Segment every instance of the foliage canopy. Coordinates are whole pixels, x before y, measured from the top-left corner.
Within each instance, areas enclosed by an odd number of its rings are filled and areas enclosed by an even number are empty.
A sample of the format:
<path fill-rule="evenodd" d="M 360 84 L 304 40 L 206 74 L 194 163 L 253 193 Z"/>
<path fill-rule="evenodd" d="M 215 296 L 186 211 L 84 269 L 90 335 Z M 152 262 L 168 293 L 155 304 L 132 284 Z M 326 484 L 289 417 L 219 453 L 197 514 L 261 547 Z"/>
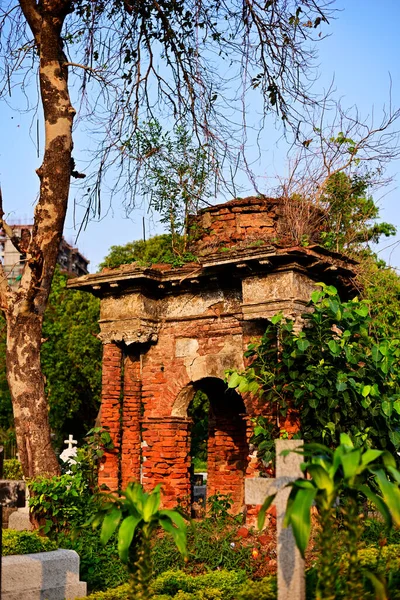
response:
<path fill-rule="evenodd" d="M 267 460 L 271 459 L 272 439 L 279 436 L 279 419 L 291 410 L 298 411 L 301 422 L 301 437 L 307 442 L 320 442 L 331 446 L 339 443 L 341 433 L 350 433 L 357 443 L 366 443 L 376 447 L 397 451 L 400 447 L 400 339 L 388 337 L 371 319 L 368 302 L 356 299 L 346 302 L 341 301 L 335 287 L 319 284 L 321 289 L 314 292 L 309 306 L 312 310 L 303 315 L 304 329 L 297 333 L 293 321 L 284 319 L 282 315 L 274 316 L 260 342 L 250 343 L 246 356 L 252 361 L 243 373 L 229 373 L 228 386 L 242 393 L 249 391 L 260 395 L 260 403 L 275 415 L 273 419 L 258 417 L 254 439 Z"/>
<path fill-rule="evenodd" d="M 91 295 L 78 291 L 66 289 L 67 276 L 56 269 L 47 308 L 45 313 L 43 329 L 44 342 L 41 351 L 41 363 L 46 379 L 46 387 L 50 408 L 50 422 L 57 444 L 61 445 L 66 435 L 70 433 L 79 437 L 92 427 L 100 404 L 101 376 L 101 343 L 98 339 L 99 300 Z M 4 429 L 12 426 L 12 406 L 5 373 L 5 360 L 0 365 L 0 424 Z M 5 323 L 0 336 L 0 345 L 6 343 L 6 328 Z"/>

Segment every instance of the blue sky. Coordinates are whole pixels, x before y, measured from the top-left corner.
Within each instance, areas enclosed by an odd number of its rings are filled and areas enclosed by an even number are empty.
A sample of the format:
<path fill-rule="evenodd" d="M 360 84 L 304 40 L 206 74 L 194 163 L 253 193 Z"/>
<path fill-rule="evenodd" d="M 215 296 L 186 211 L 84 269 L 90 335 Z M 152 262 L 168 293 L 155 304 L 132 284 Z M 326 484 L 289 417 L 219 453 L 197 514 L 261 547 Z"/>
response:
<path fill-rule="evenodd" d="M 390 75 L 392 80 L 392 102 L 395 107 L 400 107 L 400 38 L 399 34 L 400 4 L 397 0 L 380 0 L 378 10 L 376 0 L 339 0 L 335 4 L 340 11 L 331 25 L 331 35 L 319 44 L 319 63 L 320 79 L 315 88 L 327 87 L 334 76 L 338 96 L 347 107 L 356 103 L 362 115 L 369 115 L 372 109 L 378 114 L 384 104 L 388 102 Z M 4 103 L 0 103 L 1 132 L 0 143 L 0 178 L 3 194 L 4 209 L 10 221 L 28 221 L 32 219 L 34 204 L 38 188 L 38 181 L 35 170 L 40 164 L 35 145 L 36 123 L 30 132 L 32 115 L 24 115 L 10 110 Z M 91 222 L 80 235 L 77 245 L 91 262 L 90 269 L 93 273 L 111 245 L 124 243 L 141 237 L 143 212 L 139 210 L 133 212 L 128 220 L 122 207 L 115 201 L 100 222 Z M 252 167 L 271 187 L 275 177 L 285 175 L 285 156 L 286 148 L 283 142 L 276 145 L 277 136 L 272 125 L 264 133 L 262 144 L 265 149 L 260 162 Z M 392 185 L 378 195 L 382 218 L 396 225 L 399 231 L 396 240 L 400 238 L 399 183 L 399 161 L 390 166 L 389 170 L 394 179 Z M 392 265 L 400 269 L 400 245 L 394 245 L 395 239 L 390 237 L 381 247 L 390 246 L 380 254 Z M 77 231 L 72 208 L 74 192 L 72 192 L 69 212 L 64 233 L 67 240 L 74 243 Z M 156 217 L 150 218 L 146 215 L 146 233 L 157 233 L 161 230 Z M 88 145 L 81 133 L 74 142 L 78 153 Z M 240 195 L 253 192 L 251 185 L 242 179 L 242 184 L 245 188 Z"/>

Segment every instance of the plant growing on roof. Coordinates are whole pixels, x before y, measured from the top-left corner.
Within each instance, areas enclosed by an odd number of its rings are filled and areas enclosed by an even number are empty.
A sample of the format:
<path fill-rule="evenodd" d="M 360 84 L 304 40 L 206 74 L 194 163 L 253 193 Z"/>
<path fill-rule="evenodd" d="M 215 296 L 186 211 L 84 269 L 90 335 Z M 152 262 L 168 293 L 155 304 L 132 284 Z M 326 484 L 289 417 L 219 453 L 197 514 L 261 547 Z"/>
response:
<path fill-rule="evenodd" d="M 143 125 L 124 145 L 140 165 L 142 172 L 142 179 L 138 190 L 148 202 L 148 206 L 159 214 L 161 222 L 166 225 L 171 236 L 172 251 L 176 255 L 184 254 L 187 250 L 189 231 L 189 216 L 195 214 L 202 202 L 211 195 L 212 179 L 216 180 L 217 163 L 212 161 L 206 144 L 200 145 L 193 142 L 193 133 L 181 125 L 174 126 L 172 132 L 164 131 L 158 120 L 151 120 Z"/>
<path fill-rule="evenodd" d="M 156 530 L 161 528 L 173 537 L 176 547 L 185 558 L 187 554 L 186 543 L 186 524 L 181 514 L 177 511 L 165 509 L 159 510 L 161 498 L 159 485 L 150 493 L 144 492 L 140 484 L 132 482 L 119 495 L 107 494 L 105 503 L 91 521 L 93 528 L 102 523 L 100 538 L 103 544 L 107 543 L 118 527 L 118 551 L 120 559 L 127 564 L 130 575 L 131 586 L 129 598 L 137 600 L 148 600 L 151 596 L 149 588 L 152 575 L 151 540 Z"/>

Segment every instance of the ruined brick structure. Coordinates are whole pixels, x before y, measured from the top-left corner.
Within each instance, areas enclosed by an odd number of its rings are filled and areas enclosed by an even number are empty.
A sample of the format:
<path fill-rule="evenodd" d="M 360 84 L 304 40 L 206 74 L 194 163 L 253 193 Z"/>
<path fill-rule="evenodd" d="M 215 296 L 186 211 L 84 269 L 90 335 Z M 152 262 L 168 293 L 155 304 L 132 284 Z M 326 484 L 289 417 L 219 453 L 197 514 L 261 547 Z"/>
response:
<path fill-rule="evenodd" d="M 100 481 L 113 489 L 139 479 L 148 490 L 162 482 L 165 506 L 174 505 L 179 497 L 184 503 L 190 496 L 190 439 L 191 423 L 187 411 L 196 390 L 204 390 L 210 402 L 207 494 L 231 493 L 238 511 L 243 505 L 244 478 L 255 476 L 256 462 L 249 454 L 252 408 L 250 400 L 226 389 L 223 372 L 228 368 L 244 369 L 243 354 L 250 340 L 261 335 L 269 318 L 279 311 L 299 322 L 316 282 L 323 281 L 343 288 L 351 273 L 348 262 L 316 245 L 306 247 L 292 246 L 287 240 L 280 201 L 267 199 L 248 198 L 205 209 L 192 221 L 198 236 L 193 248 L 200 260 L 175 269 L 166 264 L 145 268 L 132 264 L 74 280 L 71 285 L 94 293 L 101 298 L 100 338 L 104 343 L 101 424 L 109 427 L 116 449 L 107 455 L 100 474 Z"/>

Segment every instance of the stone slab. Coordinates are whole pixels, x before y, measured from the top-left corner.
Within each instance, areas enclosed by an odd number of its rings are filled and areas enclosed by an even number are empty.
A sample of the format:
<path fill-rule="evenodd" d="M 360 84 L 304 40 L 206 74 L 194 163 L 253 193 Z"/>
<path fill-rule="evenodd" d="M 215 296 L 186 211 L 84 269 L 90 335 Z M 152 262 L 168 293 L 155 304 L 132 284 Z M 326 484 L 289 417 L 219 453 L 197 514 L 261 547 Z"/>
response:
<path fill-rule="evenodd" d="M 278 579 L 278 600 L 305 600 L 305 573 L 304 562 L 296 546 L 291 526 L 284 529 L 283 524 L 290 488 L 286 487 L 288 483 L 302 476 L 300 466 L 303 461 L 303 456 L 294 451 L 302 449 L 303 440 L 275 440 L 276 452 L 276 478 L 254 478 L 245 480 L 245 503 L 252 505 L 261 505 L 268 495 L 276 494 L 275 503 L 277 518 L 277 557 Z M 282 452 L 290 451 L 286 456 L 282 456 Z"/>
<path fill-rule="evenodd" d="M 61 549 L 56 551 L 32 554 L 7 556 L 2 558 L 2 600 L 72 600 L 76 598 L 86 596 L 87 591 L 85 582 L 79 582 L 79 556 L 75 551 Z"/>
<path fill-rule="evenodd" d="M 29 506 L 24 506 L 26 507 L 20 508 L 15 512 L 13 512 L 9 517 L 8 524 L 8 528 L 19 531 L 27 530 L 30 531 L 34 529 L 30 521 L 30 517 Z"/>
<path fill-rule="evenodd" d="M 296 545 L 291 526 L 284 529 L 283 524 L 287 502 L 291 488 L 283 487 L 278 494 L 275 502 L 277 515 L 277 541 L 278 575 L 278 600 L 305 600 L 305 569 L 304 562 Z M 300 466 L 303 461 L 303 456 L 295 452 L 303 447 L 303 442 L 299 440 L 275 440 L 276 452 L 276 473 L 278 481 L 289 477 L 292 481 L 303 476 Z M 287 456 L 282 456 L 281 452 L 291 450 Z"/>

